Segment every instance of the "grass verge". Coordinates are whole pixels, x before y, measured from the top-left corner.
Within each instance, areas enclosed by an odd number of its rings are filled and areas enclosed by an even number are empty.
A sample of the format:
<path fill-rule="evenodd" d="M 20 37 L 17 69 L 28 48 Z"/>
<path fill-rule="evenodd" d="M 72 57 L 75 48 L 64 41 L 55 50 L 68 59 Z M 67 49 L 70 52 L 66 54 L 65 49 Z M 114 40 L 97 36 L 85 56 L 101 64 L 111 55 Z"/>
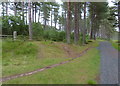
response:
<path fill-rule="evenodd" d="M 111 41 L 112 46 L 116 49 L 120 51 L 120 43 L 116 40 L 112 40 L 114 41 Z"/>

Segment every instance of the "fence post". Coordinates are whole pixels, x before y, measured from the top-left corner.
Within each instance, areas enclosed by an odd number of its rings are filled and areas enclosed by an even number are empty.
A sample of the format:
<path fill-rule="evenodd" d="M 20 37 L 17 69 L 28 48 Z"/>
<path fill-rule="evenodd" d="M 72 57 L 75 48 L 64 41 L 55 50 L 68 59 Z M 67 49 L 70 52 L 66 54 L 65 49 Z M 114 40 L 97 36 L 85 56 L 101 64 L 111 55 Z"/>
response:
<path fill-rule="evenodd" d="M 13 40 L 16 40 L 17 36 L 17 31 L 14 31 L 13 34 Z"/>

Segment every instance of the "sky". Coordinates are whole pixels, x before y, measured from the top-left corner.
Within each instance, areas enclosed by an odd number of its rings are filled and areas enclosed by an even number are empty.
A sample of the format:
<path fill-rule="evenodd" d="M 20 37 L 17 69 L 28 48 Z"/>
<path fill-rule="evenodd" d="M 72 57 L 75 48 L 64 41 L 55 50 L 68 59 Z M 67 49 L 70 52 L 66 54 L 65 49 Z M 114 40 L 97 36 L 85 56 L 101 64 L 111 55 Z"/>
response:
<path fill-rule="evenodd" d="M 115 5 L 111 2 L 116 0 L 108 0 L 109 4 L 109 6 L 113 6 Z"/>

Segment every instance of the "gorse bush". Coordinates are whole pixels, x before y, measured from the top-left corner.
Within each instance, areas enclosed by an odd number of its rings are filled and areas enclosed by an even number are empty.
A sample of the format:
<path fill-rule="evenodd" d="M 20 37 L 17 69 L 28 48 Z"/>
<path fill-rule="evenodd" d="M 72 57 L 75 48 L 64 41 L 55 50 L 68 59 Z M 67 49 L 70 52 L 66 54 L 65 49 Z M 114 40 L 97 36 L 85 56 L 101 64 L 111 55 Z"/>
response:
<path fill-rule="evenodd" d="M 42 27 L 41 23 L 35 23 L 31 24 L 33 25 L 32 29 L 33 27 L 33 33 L 34 39 L 38 40 L 42 40 L 43 38 L 43 32 L 44 34 L 43 29 L 43 25 Z"/>
<path fill-rule="evenodd" d="M 62 31 L 58 33 L 58 41 L 64 41 L 65 39 L 65 33 L 66 32 Z"/>
<path fill-rule="evenodd" d="M 58 33 L 56 30 L 50 29 L 52 30 L 45 30 L 44 33 L 44 39 L 52 40 L 53 41 L 57 41 Z"/>
<path fill-rule="evenodd" d="M 33 33 L 34 39 L 39 40 L 43 40 L 43 39 L 47 40 L 56 41 L 61 41 L 65 40 L 65 32 L 63 31 L 59 31 L 54 28 L 55 27 L 47 26 L 47 29 L 45 30 L 43 29 L 43 25 L 42 25 L 39 23 L 33 23 Z"/>
<path fill-rule="evenodd" d="M 65 38 L 65 32 L 64 31 L 60 31 L 60 32 L 56 30 L 52 29 L 53 30 L 45 30 L 44 33 L 44 39 L 48 40 L 57 41 L 63 41 Z"/>

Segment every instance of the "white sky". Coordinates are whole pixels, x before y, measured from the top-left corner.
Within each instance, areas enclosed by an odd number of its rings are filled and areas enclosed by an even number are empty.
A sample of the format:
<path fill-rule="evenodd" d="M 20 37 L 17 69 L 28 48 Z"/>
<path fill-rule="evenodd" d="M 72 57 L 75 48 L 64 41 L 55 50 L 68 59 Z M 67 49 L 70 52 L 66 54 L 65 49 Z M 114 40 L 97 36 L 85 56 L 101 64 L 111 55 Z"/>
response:
<path fill-rule="evenodd" d="M 109 6 L 113 6 L 115 5 L 111 2 L 116 0 L 108 0 L 109 4 Z"/>

